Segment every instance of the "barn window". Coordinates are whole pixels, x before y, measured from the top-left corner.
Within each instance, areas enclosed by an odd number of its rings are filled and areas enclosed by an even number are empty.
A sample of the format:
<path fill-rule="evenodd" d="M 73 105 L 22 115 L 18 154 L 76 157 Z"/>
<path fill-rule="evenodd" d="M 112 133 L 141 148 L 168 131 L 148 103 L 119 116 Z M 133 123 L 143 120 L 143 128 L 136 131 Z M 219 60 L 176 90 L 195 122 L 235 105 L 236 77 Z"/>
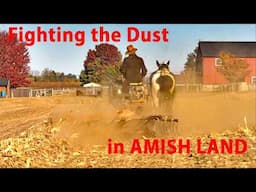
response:
<path fill-rule="evenodd" d="M 223 63 L 221 58 L 215 58 L 215 66 L 221 66 L 222 64 Z"/>
<path fill-rule="evenodd" d="M 251 84 L 256 86 L 256 76 L 252 76 L 251 79 Z"/>

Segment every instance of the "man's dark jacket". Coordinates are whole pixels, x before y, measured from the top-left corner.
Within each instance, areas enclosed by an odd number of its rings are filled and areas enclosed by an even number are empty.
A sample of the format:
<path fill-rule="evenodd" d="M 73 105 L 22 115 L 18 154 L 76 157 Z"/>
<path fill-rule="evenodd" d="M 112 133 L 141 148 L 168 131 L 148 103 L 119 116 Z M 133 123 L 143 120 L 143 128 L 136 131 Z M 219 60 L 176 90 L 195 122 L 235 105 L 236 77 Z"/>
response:
<path fill-rule="evenodd" d="M 124 77 L 127 81 L 129 83 L 137 83 L 142 82 L 144 76 L 146 75 L 147 71 L 146 67 L 145 66 L 144 62 L 142 58 L 137 56 L 136 54 L 132 54 L 125 58 L 120 69 L 120 70 Z"/>

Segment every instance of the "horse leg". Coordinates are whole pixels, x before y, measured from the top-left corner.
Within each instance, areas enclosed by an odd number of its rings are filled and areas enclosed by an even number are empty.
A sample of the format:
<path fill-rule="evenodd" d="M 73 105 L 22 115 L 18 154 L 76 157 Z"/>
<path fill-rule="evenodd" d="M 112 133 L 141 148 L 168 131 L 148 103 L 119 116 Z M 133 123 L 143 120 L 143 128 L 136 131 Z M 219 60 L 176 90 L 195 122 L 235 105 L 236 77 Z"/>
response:
<path fill-rule="evenodd" d="M 158 108 L 159 106 L 159 99 L 157 95 L 157 90 L 153 89 L 152 91 L 152 95 L 153 103 L 154 107 Z"/>
<path fill-rule="evenodd" d="M 170 112 L 172 115 L 173 111 L 173 108 L 175 95 L 175 91 L 174 90 L 171 94 L 170 100 L 169 103 Z"/>

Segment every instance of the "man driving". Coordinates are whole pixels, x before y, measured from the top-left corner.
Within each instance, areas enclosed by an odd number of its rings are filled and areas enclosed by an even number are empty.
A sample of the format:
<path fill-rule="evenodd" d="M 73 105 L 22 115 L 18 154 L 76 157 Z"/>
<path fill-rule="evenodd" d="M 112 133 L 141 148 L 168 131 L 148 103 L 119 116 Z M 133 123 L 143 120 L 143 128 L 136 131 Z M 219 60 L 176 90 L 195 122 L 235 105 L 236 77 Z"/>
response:
<path fill-rule="evenodd" d="M 147 74 L 147 70 L 144 63 L 144 60 L 140 57 L 136 55 L 137 48 L 133 47 L 133 45 L 128 45 L 127 48 L 127 50 L 125 54 L 129 56 L 125 58 L 121 66 L 120 70 L 125 80 L 123 86 L 123 91 L 124 93 L 128 93 L 128 87 L 129 83 L 141 83 L 146 75 Z"/>

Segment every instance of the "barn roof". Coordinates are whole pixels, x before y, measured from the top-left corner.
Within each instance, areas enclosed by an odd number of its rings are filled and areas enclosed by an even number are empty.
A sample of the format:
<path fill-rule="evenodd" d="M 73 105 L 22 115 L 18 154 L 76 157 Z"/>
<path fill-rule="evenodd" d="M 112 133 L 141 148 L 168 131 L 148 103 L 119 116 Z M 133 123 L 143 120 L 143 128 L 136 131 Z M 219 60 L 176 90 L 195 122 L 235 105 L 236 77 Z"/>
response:
<path fill-rule="evenodd" d="M 202 56 L 205 57 L 218 57 L 221 51 L 222 52 L 227 52 L 239 57 L 256 57 L 256 41 L 254 42 L 233 42 L 225 41 L 221 42 L 211 41 L 200 41 L 199 44 L 199 51 L 201 51 Z"/>
<path fill-rule="evenodd" d="M 4 78 L 0 78 L 0 86 L 7 86 L 8 84 L 8 79 Z"/>

